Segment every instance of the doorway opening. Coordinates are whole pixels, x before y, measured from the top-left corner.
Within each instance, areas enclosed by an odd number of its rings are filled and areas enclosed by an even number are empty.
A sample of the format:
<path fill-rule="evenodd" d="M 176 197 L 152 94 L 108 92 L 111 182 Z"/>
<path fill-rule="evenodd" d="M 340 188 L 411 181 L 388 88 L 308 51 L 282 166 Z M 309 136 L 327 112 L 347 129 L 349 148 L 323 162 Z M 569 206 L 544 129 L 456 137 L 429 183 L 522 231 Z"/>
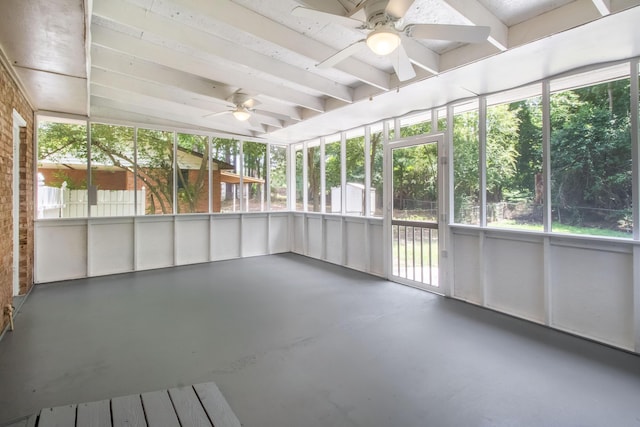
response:
<path fill-rule="evenodd" d="M 391 180 L 390 221 L 390 271 L 391 280 L 438 293 L 443 293 L 440 286 L 439 257 L 439 226 L 438 221 L 440 208 L 439 193 L 439 174 L 438 147 L 443 140 L 443 135 L 435 135 L 415 140 L 394 143 L 390 145 Z"/>

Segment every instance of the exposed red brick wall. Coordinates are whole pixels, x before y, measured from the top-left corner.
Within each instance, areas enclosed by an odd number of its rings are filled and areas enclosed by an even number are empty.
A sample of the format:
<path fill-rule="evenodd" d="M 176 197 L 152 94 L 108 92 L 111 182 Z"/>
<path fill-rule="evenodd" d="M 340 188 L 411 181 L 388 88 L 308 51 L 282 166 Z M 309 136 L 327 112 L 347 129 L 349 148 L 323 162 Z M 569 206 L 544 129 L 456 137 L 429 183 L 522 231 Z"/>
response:
<path fill-rule="evenodd" d="M 4 314 L 4 307 L 12 302 L 13 287 L 12 280 L 13 256 L 20 256 L 20 293 L 26 293 L 31 287 L 33 283 L 33 223 L 34 213 L 33 190 L 33 125 L 34 113 L 27 101 L 10 75 L 7 69 L 0 62 L 0 330 L 6 326 L 8 319 Z M 12 208 L 13 184 L 12 180 L 13 164 L 13 112 L 14 108 L 28 123 L 21 133 L 20 156 L 20 231 L 20 254 L 13 254 L 13 227 Z"/>

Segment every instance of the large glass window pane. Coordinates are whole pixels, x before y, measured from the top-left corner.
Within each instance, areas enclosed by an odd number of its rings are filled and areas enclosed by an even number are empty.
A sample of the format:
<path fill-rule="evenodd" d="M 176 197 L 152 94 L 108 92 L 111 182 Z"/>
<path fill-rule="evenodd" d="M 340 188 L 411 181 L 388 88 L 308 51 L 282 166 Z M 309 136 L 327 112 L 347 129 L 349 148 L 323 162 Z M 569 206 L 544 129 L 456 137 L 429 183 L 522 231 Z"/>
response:
<path fill-rule="evenodd" d="M 476 100 L 472 102 L 454 107 L 453 132 L 454 204 L 454 223 L 479 225 L 479 130 L 478 105 Z"/>
<path fill-rule="evenodd" d="M 243 191 L 245 199 L 245 211 L 266 211 L 266 197 L 265 190 L 267 159 L 267 148 L 266 144 L 254 142 L 243 142 L 243 160 L 244 162 Z"/>
<path fill-rule="evenodd" d="M 37 218 L 63 218 L 86 217 L 88 208 L 87 175 L 88 158 L 87 153 L 87 131 L 85 122 L 60 122 L 41 120 L 38 124 L 38 183 Z"/>
<path fill-rule="evenodd" d="M 146 197 L 145 210 L 147 215 L 162 214 L 173 214 L 173 208 L 173 132 L 147 129 L 138 129 L 137 146 L 137 176 L 142 182 Z"/>
<path fill-rule="evenodd" d="M 141 215 L 145 215 L 145 194 L 142 188 L 142 181 L 138 179 L 138 189 L 136 190 L 136 184 L 134 168 L 134 129 L 129 127 L 93 123 L 91 127 L 91 185 L 96 189 L 91 201 L 91 217 L 112 216 L 133 216 L 137 213 Z"/>
<path fill-rule="evenodd" d="M 353 215 L 364 215 L 365 209 L 364 163 L 364 134 L 363 130 L 358 130 L 356 134 L 347 138 L 346 143 L 346 199 L 346 208 L 345 213 Z"/>
<path fill-rule="evenodd" d="M 315 141 L 307 144 L 307 158 L 308 172 L 307 176 L 308 196 L 308 211 L 315 212 L 321 212 L 321 187 L 320 176 L 321 168 L 320 143 Z"/>
<path fill-rule="evenodd" d="M 438 214 L 438 152 L 436 143 L 431 143 L 402 148 L 393 149 L 393 219 L 436 222 Z"/>
<path fill-rule="evenodd" d="M 270 180 L 269 184 L 270 188 L 270 209 L 273 211 L 287 210 L 287 191 L 286 154 L 287 146 L 271 145 L 270 148 Z"/>
<path fill-rule="evenodd" d="M 295 173 L 296 197 L 295 202 L 296 200 L 295 210 L 300 211 L 304 210 L 303 201 L 304 203 L 303 194 L 304 190 L 303 185 L 303 144 L 298 144 L 294 146 L 294 151 Z"/>
<path fill-rule="evenodd" d="M 630 82 L 626 64 L 622 68 L 614 67 L 575 77 L 582 85 L 564 90 L 556 89 L 572 81 L 568 79 L 559 81 L 552 85 L 551 108 L 551 190 L 553 216 L 552 231 L 558 232 L 632 238 L 632 171 L 630 125 Z M 592 84 L 585 84 L 580 79 L 591 79 Z"/>
<path fill-rule="evenodd" d="M 233 139 L 219 138 L 213 138 L 211 143 L 212 173 L 212 212 L 234 212 L 240 210 L 239 199 L 239 176 L 238 172 L 239 142 Z"/>
<path fill-rule="evenodd" d="M 432 112 L 428 111 L 401 118 L 401 138 L 411 137 L 412 136 L 428 134 L 432 132 L 431 113 Z"/>
<path fill-rule="evenodd" d="M 487 226 L 523 229 L 543 230 L 543 196 L 544 192 L 542 176 L 542 119 L 541 96 L 537 95 L 518 100 L 509 100 L 509 93 L 504 93 L 497 97 L 488 99 L 487 120 L 487 158 L 486 173 L 487 207 Z M 540 85 L 525 90 L 530 93 L 540 93 Z M 524 89 L 520 89 L 513 96 L 523 95 Z"/>
<path fill-rule="evenodd" d="M 325 196 L 326 200 L 326 212 L 331 213 L 340 213 L 342 208 L 341 199 L 341 144 L 339 136 L 325 139 L 325 180 L 326 192 Z"/>
<path fill-rule="evenodd" d="M 376 217 L 383 217 L 383 153 L 384 133 L 381 125 L 371 127 L 370 151 L 371 171 L 371 183 L 372 199 L 371 203 L 372 215 Z"/>
<path fill-rule="evenodd" d="M 209 213 L 209 167 L 208 144 L 208 137 L 199 135 L 185 134 L 179 133 L 177 136 L 177 161 L 178 169 L 176 175 L 176 187 L 178 203 L 177 208 L 178 213 Z"/>

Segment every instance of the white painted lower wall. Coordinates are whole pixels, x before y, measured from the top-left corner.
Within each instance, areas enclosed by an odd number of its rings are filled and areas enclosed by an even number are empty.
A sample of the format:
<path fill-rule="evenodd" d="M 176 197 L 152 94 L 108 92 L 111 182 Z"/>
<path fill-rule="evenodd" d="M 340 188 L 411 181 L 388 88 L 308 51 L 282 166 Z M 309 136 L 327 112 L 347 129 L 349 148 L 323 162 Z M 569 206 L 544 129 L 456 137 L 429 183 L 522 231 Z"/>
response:
<path fill-rule="evenodd" d="M 290 223 L 293 215 L 285 213 L 268 213 L 208 214 L 69 219 L 37 220 L 35 224 L 35 283 L 41 283 L 128 272 L 244 257 L 290 252 Z"/>
<path fill-rule="evenodd" d="M 292 252 L 340 265 L 356 270 L 383 277 L 384 273 L 383 222 L 382 218 L 376 218 L 352 216 L 342 216 L 334 214 L 304 213 L 293 213 L 293 239 Z"/>
<path fill-rule="evenodd" d="M 627 350 L 640 352 L 640 321 L 638 300 L 640 269 L 638 254 L 639 242 L 571 236 L 460 227 L 452 227 L 453 261 L 452 297 L 466 301 Z"/>

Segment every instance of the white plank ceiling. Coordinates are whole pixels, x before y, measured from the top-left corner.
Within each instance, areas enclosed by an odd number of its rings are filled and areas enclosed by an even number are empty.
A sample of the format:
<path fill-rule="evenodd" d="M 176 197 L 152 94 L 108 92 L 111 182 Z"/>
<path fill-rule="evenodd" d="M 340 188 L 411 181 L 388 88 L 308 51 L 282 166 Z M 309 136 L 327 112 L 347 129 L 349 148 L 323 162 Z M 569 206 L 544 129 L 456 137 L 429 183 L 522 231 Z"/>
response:
<path fill-rule="evenodd" d="M 512 87 L 586 65 L 640 56 L 640 48 L 634 23 L 640 22 L 640 0 L 414 0 L 405 15 L 402 24 L 433 23 L 490 26 L 490 36 L 484 43 L 467 43 L 403 38 L 402 44 L 411 60 L 416 77 L 401 82 L 394 73 L 394 54 L 380 58 L 366 48 L 330 68 L 318 68 L 316 64 L 367 35 L 365 31 L 326 21 L 295 16 L 291 12 L 298 5 L 334 14 L 366 19 L 356 0 L 29 0 L 2 0 L 0 15 L 0 55 L 21 82 L 37 110 L 85 115 L 95 119 L 210 131 L 287 142 L 309 139 L 470 96 Z M 244 102 L 248 97 L 256 102 L 248 121 L 240 122 L 230 113 L 235 101 Z M 233 93 L 246 96 L 233 100 Z"/>

